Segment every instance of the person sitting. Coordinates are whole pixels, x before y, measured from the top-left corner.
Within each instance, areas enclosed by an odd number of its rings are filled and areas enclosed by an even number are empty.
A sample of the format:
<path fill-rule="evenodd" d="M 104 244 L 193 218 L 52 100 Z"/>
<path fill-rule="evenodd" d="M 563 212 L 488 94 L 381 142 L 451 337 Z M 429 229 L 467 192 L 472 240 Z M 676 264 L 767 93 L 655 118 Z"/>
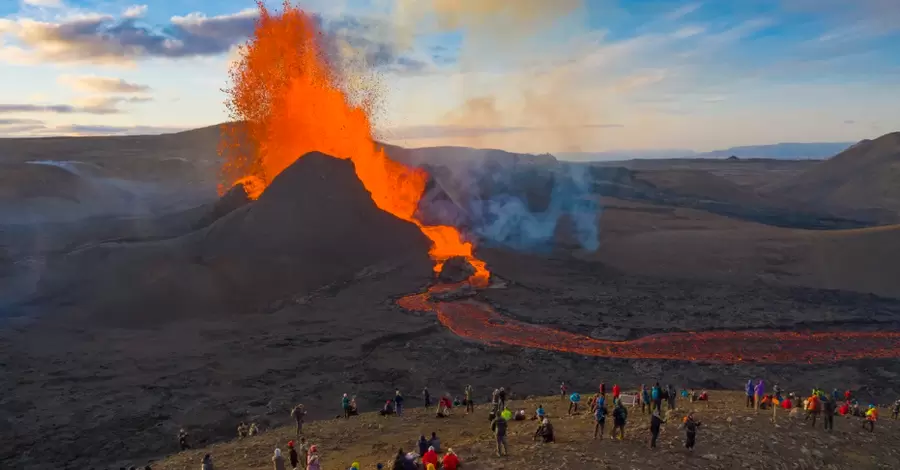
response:
<path fill-rule="evenodd" d="M 524 409 L 520 409 L 514 413 L 513 419 L 516 421 L 522 421 L 526 419 L 526 412 Z"/>
<path fill-rule="evenodd" d="M 460 462 L 458 457 L 455 453 L 452 448 L 448 448 L 446 455 L 442 459 L 441 463 L 444 470 L 456 470 L 460 467 Z"/>
<path fill-rule="evenodd" d="M 535 432 L 533 439 L 536 440 L 540 437 L 544 443 L 555 442 L 554 433 L 552 425 L 548 419 L 545 417 Z"/>
<path fill-rule="evenodd" d="M 838 409 L 838 414 L 842 416 L 846 416 L 851 413 L 850 412 L 850 403 L 848 402 L 844 402 Z"/>
<path fill-rule="evenodd" d="M 386 416 L 394 414 L 394 410 L 392 400 L 387 400 L 385 404 L 381 410 L 380 409 L 379 414 L 382 416 Z"/>
<path fill-rule="evenodd" d="M 698 398 L 698 401 L 709 401 L 709 398 L 708 393 L 705 389 L 704 391 L 702 391 Z"/>
<path fill-rule="evenodd" d="M 435 432 L 432 432 L 431 437 L 428 441 L 428 444 L 429 448 L 433 448 L 435 452 L 441 452 L 440 441 L 438 437 Z"/>
<path fill-rule="evenodd" d="M 248 437 L 252 437 L 257 435 L 261 432 L 260 431 L 256 423 L 254 422 L 255 423 L 251 423 L 247 433 Z"/>
<path fill-rule="evenodd" d="M 463 403 L 463 401 L 457 396 L 455 396 L 453 401 L 452 404 L 453 406 L 458 407 L 462 405 Z"/>
<path fill-rule="evenodd" d="M 237 431 L 239 439 L 245 438 L 248 437 L 249 431 L 249 426 L 248 426 L 243 422 L 242 422 L 237 426 Z"/>
<path fill-rule="evenodd" d="M 436 451 L 434 447 L 429 447 L 425 454 L 421 458 L 422 464 L 425 465 L 431 464 L 436 466 L 438 463 L 438 456 Z"/>

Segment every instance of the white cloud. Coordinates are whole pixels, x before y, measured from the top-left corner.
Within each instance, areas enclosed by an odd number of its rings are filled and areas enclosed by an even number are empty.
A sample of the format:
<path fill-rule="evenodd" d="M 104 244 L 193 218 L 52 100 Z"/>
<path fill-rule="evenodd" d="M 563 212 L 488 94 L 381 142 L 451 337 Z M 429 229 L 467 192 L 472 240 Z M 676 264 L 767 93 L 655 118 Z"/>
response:
<path fill-rule="evenodd" d="M 54 8 L 60 8 L 64 7 L 62 0 L 22 0 L 23 4 L 32 6 Z"/>
<path fill-rule="evenodd" d="M 97 93 L 141 93 L 150 91 L 150 86 L 129 82 L 123 79 L 90 75 L 79 76 L 69 75 L 62 75 L 56 80 L 61 84 L 67 85 L 78 91 Z"/>
<path fill-rule="evenodd" d="M 132 5 L 125 9 L 122 15 L 125 18 L 141 18 L 147 13 L 148 9 L 148 5 Z"/>
<path fill-rule="evenodd" d="M 695 36 L 706 32 L 706 28 L 699 26 L 687 26 L 679 29 L 674 32 L 672 36 L 676 38 L 681 39 Z"/>
<path fill-rule="evenodd" d="M 680 19 L 692 13 L 700 8 L 703 4 L 697 2 L 684 5 L 672 11 L 665 15 L 665 19 L 669 21 L 675 21 Z"/>

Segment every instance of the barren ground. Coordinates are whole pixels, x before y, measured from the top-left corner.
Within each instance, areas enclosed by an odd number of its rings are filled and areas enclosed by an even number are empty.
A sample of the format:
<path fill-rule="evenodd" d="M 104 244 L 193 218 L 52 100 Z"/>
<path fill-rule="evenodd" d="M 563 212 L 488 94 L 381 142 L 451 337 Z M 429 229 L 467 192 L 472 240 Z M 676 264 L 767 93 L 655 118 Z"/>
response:
<path fill-rule="evenodd" d="M 711 406 L 679 399 L 678 408 L 663 427 L 655 451 L 648 448 L 649 418 L 637 408 L 631 408 L 624 441 L 611 440 L 608 434 L 601 440 L 592 440 L 593 425 L 589 412 L 566 417 L 567 405 L 557 397 L 511 401 L 512 409 L 524 408 L 531 414 L 539 402 L 545 406 L 554 426 L 557 442 L 552 444 L 535 443 L 531 438 L 537 423 L 528 420 L 510 423 L 508 442 L 510 457 L 496 458 L 487 418 L 488 408 L 482 404 L 471 416 L 457 410 L 449 419 L 439 419 L 421 409 L 409 410 L 403 418 L 379 416 L 372 412 L 349 420 L 335 419 L 308 424 L 305 429 L 307 439 L 318 446 L 324 470 L 347 469 L 353 461 L 361 462 L 361 469 L 373 469 L 380 461 L 389 467 L 398 449 L 413 451 L 418 436 L 437 432 L 443 449 L 452 447 L 467 469 L 573 470 L 630 468 L 637 469 L 677 468 L 729 469 L 889 469 L 900 465 L 898 422 L 889 419 L 884 409 L 874 435 L 861 429 L 861 418 L 835 417 L 835 431 L 826 434 L 820 421 L 814 429 L 800 417 L 791 417 L 780 409 L 774 425 L 770 411 L 755 412 L 745 408 L 743 394 L 736 392 L 713 392 Z M 295 439 L 293 426 L 286 425 L 254 438 L 232 441 L 173 455 L 153 467 L 175 470 L 195 468 L 206 453 L 211 453 L 217 469 L 251 470 L 272 468 L 271 456 L 276 446 L 287 452 L 286 441 Z M 691 410 L 702 423 L 693 454 L 684 449 L 684 431 L 680 429 L 681 418 Z"/>

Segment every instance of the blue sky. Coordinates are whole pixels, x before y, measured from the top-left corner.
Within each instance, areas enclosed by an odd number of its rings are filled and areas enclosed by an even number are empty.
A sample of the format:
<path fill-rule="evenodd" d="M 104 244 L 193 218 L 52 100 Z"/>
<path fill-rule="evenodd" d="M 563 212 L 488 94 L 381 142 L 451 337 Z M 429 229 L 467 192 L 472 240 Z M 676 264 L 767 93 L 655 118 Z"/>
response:
<path fill-rule="evenodd" d="M 690 0 L 303 0 L 296 2 L 323 18 L 323 29 L 343 45 L 347 74 L 364 76 L 381 91 L 382 105 L 376 120 L 378 137 L 406 146 L 461 145 L 539 152 L 658 148 L 711 149 L 742 145 L 795 141 L 851 141 L 900 130 L 900 55 L 892 51 L 900 40 L 900 2 L 893 0 Z M 6 0 L 0 6 L 0 136 L 158 133 L 213 124 L 227 119 L 221 93 L 235 49 L 252 30 L 255 5 L 250 1 Z"/>

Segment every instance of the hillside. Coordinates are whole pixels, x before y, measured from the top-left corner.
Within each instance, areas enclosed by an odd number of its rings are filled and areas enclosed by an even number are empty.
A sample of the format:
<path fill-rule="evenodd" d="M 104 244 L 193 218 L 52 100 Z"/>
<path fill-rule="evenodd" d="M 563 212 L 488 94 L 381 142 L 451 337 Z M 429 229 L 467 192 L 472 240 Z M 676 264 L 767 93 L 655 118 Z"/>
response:
<path fill-rule="evenodd" d="M 554 426 L 557 441 L 553 444 L 536 443 L 531 439 L 537 423 L 529 420 L 510 423 L 508 443 L 510 457 L 495 457 L 486 404 L 478 407 L 473 415 L 465 415 L 458 408 L 450 418 L 441 420 L 420 409 L 408 410 L 403 418 L 381 417 L 372 412 L 349 420 L 335 419 L 307 424 L 305 437 L 318 447 L 324 470 L 344 470 L 357 460 L 363 469 L 374 469 L 378 461 L 390 467 L 398 448 L 413 452 L 418 435 L 438 434 L 443 449 L 452 448 L 466 469 L 514 469 L 519 470 L 632 468 L 637 469 L 678 468 L 729 469 L 809 468 L 854 469 L 896 468 L 900 463 L 900 424 L 889 419 L 889 410 L 883 409 L 874 434 L 862 430 L 860 418 L 835 417 L 835 432 L 827 434 L 818 423 L 814 429 L 797 414 L 794 418 L 781 409 L 773 426 L 771 411 L 754 412 L 745 408 L 744 395 L 739 392 L 711 391 L 711 406 L 679 399 L 678 406 L 662 429 L 657 450 L 648 449 L 649 418 L 637 408 L 629 408 L 629 418 L 624 441 L 610 440 L 611 418 L 607 421 L 606 434 L 602 440 L 592 440 L 593 424 L 588 413 L 583 411 L 574 417 L 566 416 L 567 406 L 558 396 L 511 401 L 511 409 L 525 409 L 529 414 L 540 404 L 544 405 Z M 278 446 L 287 454 L 286 442 L 295 438 L 293 426 L 289 425 L 273 429 L 259 436 L 175 454 L 155 464 L 153 468 L 177 470 L 196 468 L 205 453 L 211 454 L 217 469 L 234 470 L 270 469 L 273 449 Z M 683 449 L 684 434 L 679 423 L 689 409 L 702 422 L 693 454 Z M 284 410 L 285 424 L 290 419 Z M 583 402 L 589 397 L 585 391 Z"/>
<path fill-rule="evenodd" d="M 874 139 L 862 141 L 834 157 L 816 165 L 797 176 L 777 182 L 766 190 L 772 196 L 798 202 L 813 207 L 829 208 L 833 211 L 846 214 L 859 213 L 877 214 L 887 221 L 900 221 L 900 172 L 900 131 Z"/>
<path fill-rule="evenodd" d="M 352 163 L 312 152 L 299 159 L 277 177 L 260 199 L 230 212 L 208 226 L 179 237 L 141 242 L 116 241 L 90 244 L 73 251 L 49 264 L 30 306 L 36 308 L 65 308 L 68 315 L 84 315 L 122 326 L 141 325 L 267 308 L 270 302 L 304 294 L 328 284 L 353 279 L 362 270 L 393 269 L 400 266 L 429 275 L 428 242 L 415 226 L 378 209 L 356 175 Z"/>
<path fill-rule="evenodd" d="M 768 283 L 854 291 L 900 298 L 900 287 L 895 280 L 900 278 L 900 229 L 899 225 L 853 230 L 800 230 L 775 227 L 714 215 L 704 211 L 625 202 L 609 198 L 604 201 L 605 212 L 601 220 L 602 245 L 597 253 L 583 255 L 588 259 L 600 261 L 630 273 L 656 276 L 740 282 L 764 281 Z"/>

